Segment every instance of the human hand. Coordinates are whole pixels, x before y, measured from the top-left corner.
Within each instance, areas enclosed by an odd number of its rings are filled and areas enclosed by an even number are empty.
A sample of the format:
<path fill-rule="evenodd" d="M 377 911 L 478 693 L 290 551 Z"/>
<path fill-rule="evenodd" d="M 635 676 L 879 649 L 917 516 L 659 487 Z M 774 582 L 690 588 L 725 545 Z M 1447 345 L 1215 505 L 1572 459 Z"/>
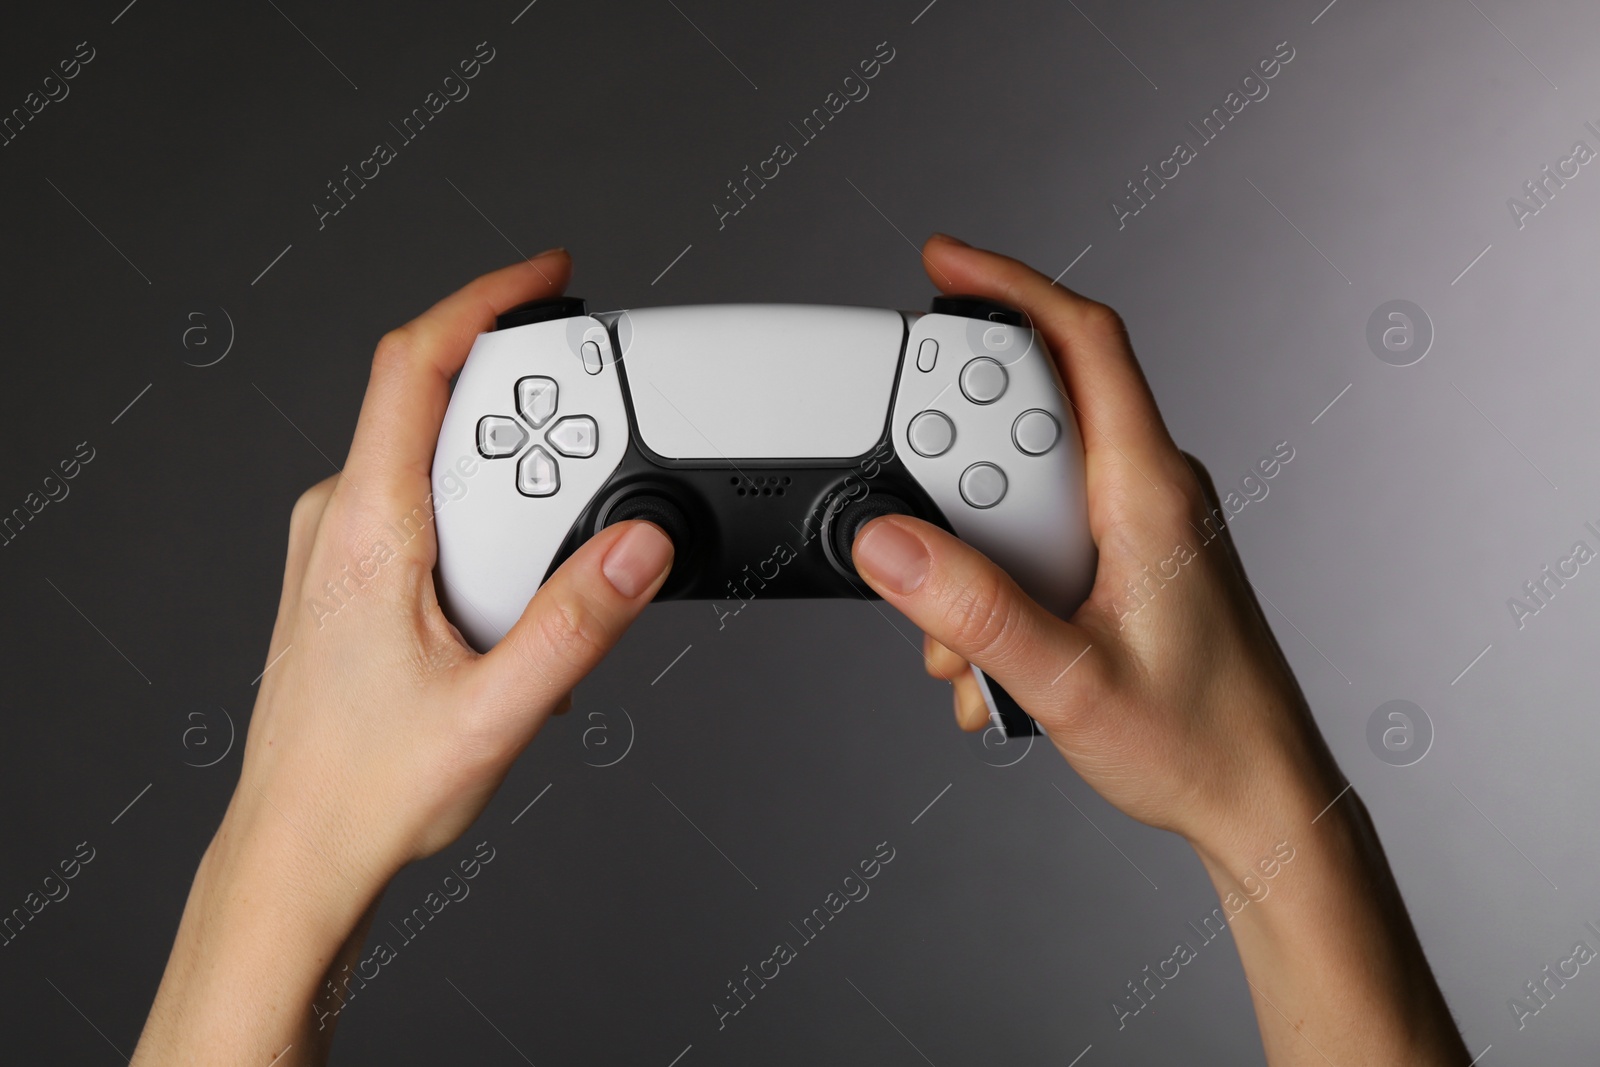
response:
<path fill-rule="evenodd" d="M 925 631 L 929 673 L 954 682 L 957 720 L 968 731 L 984 728 L 988 714 L 967 663 L 976 663 L 1026 708 L 1077 771 L 1109 801 L 1137 819 L 1217 847 L 1253 814 L 1281 808 L 1288 797 L 1316 811 L 1343 785 L 1237 560 L 1205 473 L 1173 444 L 1134 357 L 1123 326 L 1113 311 L 1062 288 L 1021 263 L 939 236 L 926 243 L 927 272 L 942 290 L 992 298 L 1025 311 L 1052 351 L 1078 415 L 1086 452 L 1089 523 L 1099 554 L 1093 591 L 1069 621 L 1057 619 L 1027 597 L 1006 574 L 966 544 L 926 523 L 898 515 L 870 522 L 859 535 L 852 555 L 866 582 Z"/>
<path fill-rule="evenodd" d="M 346 878 L 379 887 L 403 864 L 443 848 L 471 824 L 546 718 L 623 633 L 664 581 L 673 555 L 669 539 L 649 523 L 624 523 L 600 532 L 554 574 L 495 648 L 480 657 L 441 613 L 434 583 L 435 546 L 430 475 L 435 443 L 449 396 L 449 384 L 478 333 L 492 328 L 496 314 L 522 302 L 558 294 L 570 275 L 570 257 L 557 250 L 480 278 L 380 341 L 346 469 L 306 493 L 293 510 L 282 598 L 244 754 L 240 785 L 228 816 L 237 822 L 286 823 Z"/>
<path fill-rule="evenodd" d="M 1089 526 L 1099 554 L 1092 594 L 1068 621 L 1047 613 L 983 555 L 938 528 L 908 517 L 887 515 L 864 526 L 852 549 L 856 569 L 875 590 L 925 631 L 928 671 L 954 683 L 958 721 L 968 730 L 982 728 L 987 712 L 968 664 L 977 664 L 1028 711 L 1084 780 L 1128 815 L 1187 837 L 1209 872 L 1250 984 L 1268 1062 L 1277 1067 L 1331 1062 L 1460 1065 L 1467 1055 L 1413 929 L 1365 808 L 1344 783 L 1245 577 L 1206 473 L 1171 441 L 1118 318 L 1110 309 L 1065 290 L 1019 262 L 937 237 L 923 249 L 928 273 L 945 292 L 985 296 L 1027 312 L 1056 360 L 1078 416 L 1085 445 Z M 1111 1004 L 1121 1029 L 1157 989 L 1131 989 Z M 1182 945 L 1157 967 L 1183 967 Z"/>
<path fill-rule="evenodd" d="M 343 965 L 353 966 L 383 887 L 404 864 L 443 848 L 473 823 L 524 747 L 653 597 L 671 568 L 672 544 L 658 528 L 646 522 L 618 523 L 590 539 L 546 581 L 509 632 L 484 656 L 471 649 L 441 611 L 434 584 L 435 543 L 430 468 L 453 377 L 477 336 L 513 305 L 561 293 L 572 268 L 565 251 L 556 250 L 480 278 L 380 341 L 349 457 L 343 471 L 305 493 L 292 513 L 283 589 L 235 793 L 195 878 L 169 964 L 134 1061 L 317 1063 L 325 1056 L 333 1029 L 311 1007 L 314 993 Z"/>

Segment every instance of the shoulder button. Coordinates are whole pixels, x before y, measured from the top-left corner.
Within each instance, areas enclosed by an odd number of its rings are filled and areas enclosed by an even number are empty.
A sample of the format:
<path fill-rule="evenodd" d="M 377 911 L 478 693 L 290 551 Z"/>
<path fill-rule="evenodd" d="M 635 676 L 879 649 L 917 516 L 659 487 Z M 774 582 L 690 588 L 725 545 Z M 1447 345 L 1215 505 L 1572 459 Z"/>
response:
<path fill-rule="evenodd" d="M 951 295 L 934 297 L 930 305 L 930 313 L 948 315 L 994 322 L 1005 325 L 1020 326 L 1025 323 L 1020 312 L 1007 306 L 985 298 L 967 295 Z"/>
<path fill-rule="evenodd" d="M 580 297 L 562 296 L 523 304 L 503 313 L 497 317 L 496 330 L 502 330 L 535 323 L 582 316 L 586 314 L 586 302 Z"/>

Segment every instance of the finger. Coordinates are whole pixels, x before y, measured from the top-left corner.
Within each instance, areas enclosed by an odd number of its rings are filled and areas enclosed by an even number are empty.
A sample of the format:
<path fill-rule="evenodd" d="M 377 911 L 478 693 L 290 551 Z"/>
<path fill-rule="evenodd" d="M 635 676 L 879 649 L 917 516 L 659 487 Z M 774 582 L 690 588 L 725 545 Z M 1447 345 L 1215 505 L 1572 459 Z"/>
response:
<path fill-rule="evenodd" d="M 671 569 L 673 544 L 659 526 L 636 520 L 606 528 L 577 550 L 542 586 L 507 635 L 480 662 L 490 693 L 505 696 L 506 706 L 521 714 L 530 708 L 553 709 L 615 644 L 657 591 Z"/>
<path fill-rule="evenodd" d="M 477 334 L 492 329 L 497 315 L 518 304 L 559 294 L 570 276 L 571 263 L 566 251 L 558 249 L 479 277 L 414 320 L 384 336 L 377 345 L 366 394 L 344 473 L 366 502 L 385 508 L 411 510 L 428 499 L 433 454 L 449 396 L 449 380 L 461 368 Z"/>
<path fill-rule="evenodd" d="M 990 723 L 989 710 L 976 680 L 968 667 L 963 674 L 952 680 L 955 715 L 959 728 L 970 733 L 984 730 Z"/>
<path fill-rule="evenodd" d="M 936 235 L 924 245 L 924 260 L 929 276 L 945 293 L 964 293 L 993 299 L 1024 311 L 1041 334 L 1059 366 L 1072 402 L 1084 426 L 1083 436 L 1090 472 L 1118 460 L 1134 464 L 1154 482 L 1178 469 L 1181 460 L 1160 415 L 1147 382 L 1133 354 L 1123 324 L 1112 309 L 1062 287 L 1025 264 L 1005 256 L 971 247 L 944 235 Z"/>
<path fill-rule="evenodd" d="M 925 668 L 930 676 L 945 681 L 954 682 L 960 677 L 970 675 L 970 666 L 964 659 L 930 636 L 924 634 L 924 646 Z"/>
<path fill-rule="evenodd" d="M 853 545 L 852 558 L 863 579 L 888 602 L 947 650 L 984 670 L 1031 712 L 1055 706 L 1091 673 L 1080 664 L 1070 688 L 1055 685 L 1066 662 L 1091 644 L 1082 628 L 1056 618 L 1023 593 L 1009 576 L 971 547 L 929 523 L 896 514 L 866 523 Z"/>
<path fill-rule="evenodd" d="M 963 731 L 972 732 L 983 729 L 989 720 L 988 708 L 969 664 L 959 655 L 928 635 L 924 635 L 925 665 L 927 671 L 932 677 L 951 683 L 954 710 L 958 725 Z"/>

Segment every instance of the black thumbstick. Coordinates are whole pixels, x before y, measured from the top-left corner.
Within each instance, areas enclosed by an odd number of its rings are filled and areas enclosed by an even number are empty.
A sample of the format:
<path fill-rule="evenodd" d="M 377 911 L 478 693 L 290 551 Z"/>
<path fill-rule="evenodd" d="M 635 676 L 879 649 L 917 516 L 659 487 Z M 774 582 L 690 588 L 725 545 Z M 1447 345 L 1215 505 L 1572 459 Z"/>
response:
<path fill-rule="evenodd" d="M 496 330 L 503 330 L 534 323 L 582 316 L 586 314 L 586 302 L 581 298 L 569 296 L 561 296 L 526 303 L 510 309 L 497 317 Z"/>
<path fill-rule="evenodd" d="M 994 322 L 999 324 L 1018 326 L 1023 325 L 1023 316 L 1019 311 L 989 299 L 967 295 L 936 296 L 931 300 L 930 313 L 942 314 Z"/>
<path fill-rule="evenodd" d="M 665 532 L 674 545 L 674 562 L 669 582 L 680 573 L 680 569 L 692 553 L 694 538 L 690 521 L 682 508 L 666 496 L 648 492 L 641 492 L 627 497 L 614 504 L 605 514 L 604 523 L 607 527 L 626 520 L 640 519 L 652 522 Z"/>
<path fill-rule="evenodd" d="M 651 521 L 667 533 L 679 555 L 684 554 L 692 537 L 689 521 L 683 510 L 673 501 L 663 496 L 651 493 L 641 493 L 626 498 L 614 505 L 607 513 L 605 523 L 608 527 L 622 521 L 640 519 Z"/>
<path fill-rule="evenodd" d="M 853 563 L 852 550 L 856 536 L 867 523 L 882 516 L 894 514 L 914 515 L 912 508 L 901 498 L 888 493 L 874 492 L 863 498 L 844 505 L 831 518 L 829 534 L 833 557 L 850 578 L 860 578 Z"/>

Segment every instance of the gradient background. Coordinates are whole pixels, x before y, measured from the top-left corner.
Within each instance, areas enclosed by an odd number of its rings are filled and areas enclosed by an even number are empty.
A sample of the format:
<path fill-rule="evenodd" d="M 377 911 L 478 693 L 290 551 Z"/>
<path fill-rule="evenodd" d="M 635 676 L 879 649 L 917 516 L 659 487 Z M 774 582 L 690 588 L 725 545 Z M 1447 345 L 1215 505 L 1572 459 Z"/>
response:
<path fill-rule="evenodd" d="M 8 358 L 0 421 L 0 511 L 9 512 L 85 439 L 96 457 L 0 554 L 5 732 L 0 777 L 0 911 L 10 911 L 82 840 L 97 857 L 0 955 L 0 1019 L 15 1062 L 111 1063 L 131 1052 L 161 972 L 193 869 L 226 804 L 264 655 L 293 499 L 345 455 L 376 338 L 476 274 L 551 245 L 568 245 L 591 308 L 767 299 L 924 308 L 931 293 L 913 245 L 937 228 L 1014 254 L 1122 311 L 1173 432 L 1226 489 L 1283 440 L 1296 457 L 1234 523 L 1234 537 L 1334 750 L 1375 817 L 1445 993 L 1480 1064 L 1570 1062 L 1600 1044 L 1600 977 L 1586 970 L 1519 1033 L 1507 1001 L 1600 921 L 1595 702 L 1600 570 L 1587 568 L 1519 631 L 1505 602 L 1600 519 L 1594 316 L 1600 169 L 1588 167 L 1520 231 L 1505 202 L 1600 122 L 1599 9 L 1577 0 L 1245 3 L 677 3 L 245 4 L 107 0 L 3 15 L 0 111 L 10 111 L 85 39 L 97 56 L 0 156 Z M 625 1063 L 1261 1063 L 1246 985 L 1230 940 L 1218 940 L 1119 1032 L 1111 1001 L 1216 904 L 1200 865 L 1182 841 L 1122 818 L 1044 748 L 1015 763 L 953 727 L 946 688 L 923 677 L 911 628 L 860 603 L 755 603 L 721 629 L 705 603 L 655 607 L 537 740 L 469 835 L 392 886 L 377 927 L 411 908 L 481 839 L 497 858 L 345 1011 L 336 1062 Z M 1120 232 L 1108 203 L 1284 40 L 1296 58 L 1195 162 Z M 320 232 L 311 203 L 485 39 L 497 52 L 472 87 Z M 883 840 L 896 860 L 721 1033 L 711 1003 Z M 883 40 L 896 58 L 748 208 L 719 231 L 711 204 Z M 1399 297 L 1424 307 L 1437 334 L 1426 359 L 1401 369 L 1378 360 L 1364 338 L 1374 308 Z M 1373 709 L 1396 698 L 1420 705 L 1435 735 L 1420 763 L 1391 767 L 1366 742 Z"/>

